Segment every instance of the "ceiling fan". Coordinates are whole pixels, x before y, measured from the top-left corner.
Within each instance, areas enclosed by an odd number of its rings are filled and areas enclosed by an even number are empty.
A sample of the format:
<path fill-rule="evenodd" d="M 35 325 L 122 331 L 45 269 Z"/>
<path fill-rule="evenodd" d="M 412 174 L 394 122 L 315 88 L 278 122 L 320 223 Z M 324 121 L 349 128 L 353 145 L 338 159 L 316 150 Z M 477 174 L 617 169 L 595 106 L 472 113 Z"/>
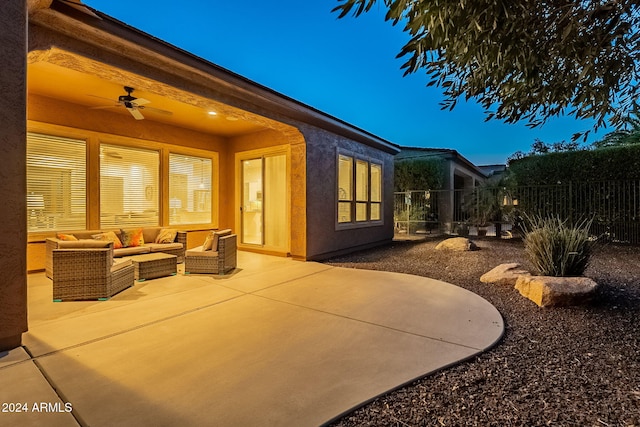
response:
<path fill-rule="evenodd" d="M 137 98 L 131 95 L 134 90 L 135 89 L 124 85 L 124 89 L 127 94 L 119 96 L 116 104 L 106 106 L 90 107 L 90 109 L 102 109 L 120 107 L 125 107 L 136 120 L 142 120 L 145 118 L 140 110 L 145 110 L 151 112 L 168 115 L 172 115 L 172 112 L 148 106 L 151 101 L 143 98 Z M 110 99 L 94 95 L 90 95 L 98 98 L 110 100 Z"/>

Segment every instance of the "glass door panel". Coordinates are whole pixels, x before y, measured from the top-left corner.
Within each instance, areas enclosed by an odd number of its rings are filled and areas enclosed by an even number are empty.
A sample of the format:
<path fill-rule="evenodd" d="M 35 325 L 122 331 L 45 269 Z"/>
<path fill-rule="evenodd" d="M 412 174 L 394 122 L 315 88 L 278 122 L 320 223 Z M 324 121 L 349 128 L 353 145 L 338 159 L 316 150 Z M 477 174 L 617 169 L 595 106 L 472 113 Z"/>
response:
<path fill-rule="evenodd" d="M 264 233 L 265 235 L 264 244 L 272 248 L 286 250 L 288 246 L 287 235 L 288 228 L 287 221 L 288 216 L 287 211 L 287 197 L 286 158 L 285 154 L 264 157 L 264 164 L 265 177 L 264 188 Z"/>
<path fill-rule="evenodd" d="M 258 159 L 242 160 L 242 211 L 241 215 L 242 229 L 242 243 L 249 244 L 262 245 L 263 243 L 263 158 L 256 158 Z"/>

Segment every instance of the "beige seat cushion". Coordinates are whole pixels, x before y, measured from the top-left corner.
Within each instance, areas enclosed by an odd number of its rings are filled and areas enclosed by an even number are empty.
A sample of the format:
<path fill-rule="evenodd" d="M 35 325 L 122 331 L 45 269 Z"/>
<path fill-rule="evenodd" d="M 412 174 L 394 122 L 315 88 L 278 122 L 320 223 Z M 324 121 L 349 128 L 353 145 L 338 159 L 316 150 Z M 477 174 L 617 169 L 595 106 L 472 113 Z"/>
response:
<path fill-rule="evenodd" d="M 146 243 L 155 242 L 157 237 L 159 233 L 162 229 L 162 227 L 158 226 L 154 226 L 150 227 L 145 227 L 143 228 L 143 232 L 144 240 Z"/>
<path fill-rule="evenodd" d="M 114 257 L 120 257 L 133 255 L 140 254 L 149 253 L 151 249 L 147 246 L 138 246 L 136 247 L 130 247 L 122 248 L 114 250 Z"/>
<path fill-rule="evenodd" d="M 114 259 L 114 264 L 112 265 L 111 270 L 112 273 L 120 270 L 128 266 L 132 265 L 132 260 L 130 259 L 116 259 L 115 261 Z"/>
<path fill-rule="evenodd" d="M 165 250 L 167 250 L 182 249 L 183 247 L 182 243 L 163 243 L 165 244 L 157 243 L 146 243 L 144 246 L 149 248 L 151 252 L 161 252 Z"/>
<path fill-rule="evenodd" d="M 186 256 L 208 257 L 217 257 L 218 255 L 218 251 L 213 251 L 209 250 L 205 251 L 201 249 L 203 247 L 200 247 L 192 249 L 186 251 Z"/>

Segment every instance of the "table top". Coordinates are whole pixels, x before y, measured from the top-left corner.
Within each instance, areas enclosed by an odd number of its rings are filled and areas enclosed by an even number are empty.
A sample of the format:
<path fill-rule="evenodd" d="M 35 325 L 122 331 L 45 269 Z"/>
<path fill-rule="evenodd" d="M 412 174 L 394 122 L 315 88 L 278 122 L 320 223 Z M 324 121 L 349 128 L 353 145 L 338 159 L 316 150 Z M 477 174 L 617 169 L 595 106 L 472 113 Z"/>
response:
<path fill-rule="evenodd" d="M 154 261 L 164 259 L 177 258 L 177 256 L 160 252 L 153 253 L 143 254 L 132 256 L 129 258 L 134 262 L 143 262 Z"/>

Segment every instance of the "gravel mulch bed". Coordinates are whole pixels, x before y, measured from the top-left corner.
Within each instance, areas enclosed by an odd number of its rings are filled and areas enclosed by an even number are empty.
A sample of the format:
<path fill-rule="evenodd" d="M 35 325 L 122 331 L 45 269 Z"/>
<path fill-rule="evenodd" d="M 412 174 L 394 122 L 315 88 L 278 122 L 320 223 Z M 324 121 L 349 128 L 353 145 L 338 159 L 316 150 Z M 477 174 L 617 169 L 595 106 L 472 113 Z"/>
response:
<path fill-rule="evenodd" d="M 401 272 L 442 280 L 470 290 L 491 302 L 501 313 L 505 321 L 505 335 L 496 347 L 468 361 L 431 375 L 379 398 L 337 421 L 336 426 L 640 426 L 640 247 L 605 245 L 598 248 L 585 274 L 601 284 L 595 301 L 586 306 L 565 308 L 540 308 L 510 287 L 482 284 L 478 278 L 496 265 L 507 262 L 519 262 L 528 269 L 521 240 L 499 240 L 487 238 L 475 240 L 481 250 L 472 252 L 442 252 L 434 249 L 439 240 L 394 243 L 390 246 L 332 259 L 327 264 L 346 267 Z"/>

